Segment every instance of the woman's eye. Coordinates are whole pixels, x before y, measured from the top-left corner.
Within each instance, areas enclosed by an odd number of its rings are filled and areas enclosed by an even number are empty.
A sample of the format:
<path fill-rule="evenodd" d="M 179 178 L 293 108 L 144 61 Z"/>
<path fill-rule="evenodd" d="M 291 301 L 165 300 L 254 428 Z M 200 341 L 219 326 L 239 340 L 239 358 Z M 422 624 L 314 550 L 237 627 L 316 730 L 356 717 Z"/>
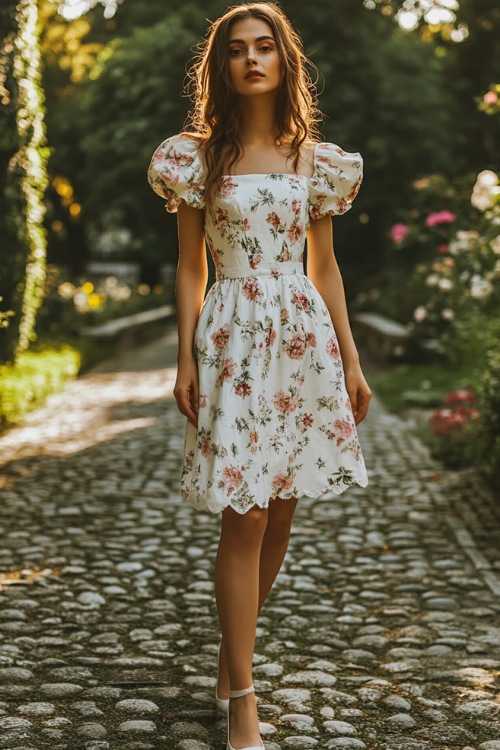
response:
<path fill-rule="evenodd" d="M 269 46 L 264 46 L 266 47 L 262 47 L 261 46 L 260 51 L 270 51 L 273 49 Z"/>
<path fill-rule="evenodd" d="M 231 51 L 230 49 L 230 56 L 237 56 L 239 54 L 240 50 L 236 49 L 232 49 Z"/>

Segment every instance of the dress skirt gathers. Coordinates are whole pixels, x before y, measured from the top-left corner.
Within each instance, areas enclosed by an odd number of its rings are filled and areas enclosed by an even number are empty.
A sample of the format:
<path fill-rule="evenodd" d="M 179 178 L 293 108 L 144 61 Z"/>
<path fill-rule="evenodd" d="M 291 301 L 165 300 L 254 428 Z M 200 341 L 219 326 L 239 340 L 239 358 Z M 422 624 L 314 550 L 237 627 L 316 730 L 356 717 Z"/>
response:
<path fill-rule="evenodd" d="M 352 485 L 367 486 L 367 473 L 347 392 L 336 333 L 324 300 L 304 272 L 303 257 L 306 232 L 311 220 L 348 211 L 362 182 L 363 162 L 361 154 L 345 152 L 334 143 L 315 144 L 313 177 L 290 174 L 249 174 L 225 177 L 210 208 L 205 206 L 203 165 L 196 139 L 178 133 L 164 141 L 153 154 L 148 173 L 150 186 L 167 201 L 166 210 L 175 212 L 181 200 L 204 211 L 205 239 L 216 269 L 216 280 L 206 295 L 195 330 L 194 349 L 199 374 L 199 412 L 197 428 L 187 420 L 180 483 L 181 496 L 199 510 L 218 513 L 228 506 L 242 514 L 255 505 L 265 509 L 272 498 L 317 497 L 327 491 L 339 494 Z"/>

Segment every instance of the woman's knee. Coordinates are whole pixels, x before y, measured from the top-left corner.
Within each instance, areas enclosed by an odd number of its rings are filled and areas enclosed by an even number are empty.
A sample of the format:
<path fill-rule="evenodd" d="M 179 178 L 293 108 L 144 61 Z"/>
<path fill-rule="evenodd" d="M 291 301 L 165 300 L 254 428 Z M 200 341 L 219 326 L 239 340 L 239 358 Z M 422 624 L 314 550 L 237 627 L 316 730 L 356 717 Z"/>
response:
<path fill-rule="evenodd" d="M 290 535 L 294 512 L 297 503 L 297 499 L 282 500 L 277 498 L 270 502 L 268 521 L 266 531 L 266 537 L 271 537 L 275 544 L 286 543 L 288 542 Z"/>
<path fill-rule="evenodd" d="M 243 514 L 240 514 L 231 508 L 226 509 L 222 514 L 222 524 L 221 529 L 222 533 L 227 535 L 238 544 L 260 542 L 266 530 L 268 521 L 268 510 L 254 506 Z"/>

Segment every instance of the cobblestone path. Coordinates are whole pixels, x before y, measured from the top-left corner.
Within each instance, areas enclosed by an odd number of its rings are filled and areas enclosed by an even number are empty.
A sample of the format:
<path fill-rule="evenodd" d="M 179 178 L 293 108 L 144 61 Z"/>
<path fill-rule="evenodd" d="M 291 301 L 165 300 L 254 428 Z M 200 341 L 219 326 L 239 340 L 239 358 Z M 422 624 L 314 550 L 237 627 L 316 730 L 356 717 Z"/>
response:
<path fill-rule="evenodd" d="M 213 702 L 218 626 L 212 591 L 212 571 L 220 518 L 195 512 L 178 498 L 177 487 L 185 422 L 170 394 L 175 377 L 175 339 L 173 331 L 162 342 L 146 346 L 74 382 L 19 427 L 0 435 L 2 461 L 0 579 L 0 748 L 11 750 L 224 750 L 225 722 L 216 718 Z M 302 748 L 366 748 L 372 750 L 500 750 L 500 698 L 496 690 L 500 664 L 500 602 L 498 529 L 485 513 L 488 499 L 472 486 L 460 493 L 400 419 L 387 415 L 376 401 L 360 430 L 371 481 L 369 487 L 299 502 L 287 559 L 259 621 L 254 674 L 266 750 Z"/>

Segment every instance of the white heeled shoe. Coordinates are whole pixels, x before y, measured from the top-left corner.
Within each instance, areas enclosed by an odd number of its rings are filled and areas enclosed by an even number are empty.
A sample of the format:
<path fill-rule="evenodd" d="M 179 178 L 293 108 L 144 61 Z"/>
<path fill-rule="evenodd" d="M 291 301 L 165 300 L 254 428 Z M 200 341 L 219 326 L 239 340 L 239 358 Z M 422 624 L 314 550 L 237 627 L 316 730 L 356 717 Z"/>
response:
<path fill-rule="evenodd" d="M 234 698 L 239 697 L 254 691 L 254 685 L 249 686 L 251 687 L 241 690 L 235 691 L 229 690 L 229 698 Z M 228 710 L 227 719 L 227 743 L 226 750 L 236 750 L 230 743 L 229 711 Z M 264 750 L 264 744 L 261 745 L 242 748 L 237 750 Z"/>
<path fill-rule="evenodd" d="M 217 677 L 215 689 L 215 701 L 218 712 L 222 713 L 224 715 L 228 715 L 229 707 L 229 699 L 223 699 L 219 697 L 217 693 L 217 689 L 219 678 L 220 652 L 221 652 L 222 639 L 219 644 L 218 650 L 217 665 Z"/>

